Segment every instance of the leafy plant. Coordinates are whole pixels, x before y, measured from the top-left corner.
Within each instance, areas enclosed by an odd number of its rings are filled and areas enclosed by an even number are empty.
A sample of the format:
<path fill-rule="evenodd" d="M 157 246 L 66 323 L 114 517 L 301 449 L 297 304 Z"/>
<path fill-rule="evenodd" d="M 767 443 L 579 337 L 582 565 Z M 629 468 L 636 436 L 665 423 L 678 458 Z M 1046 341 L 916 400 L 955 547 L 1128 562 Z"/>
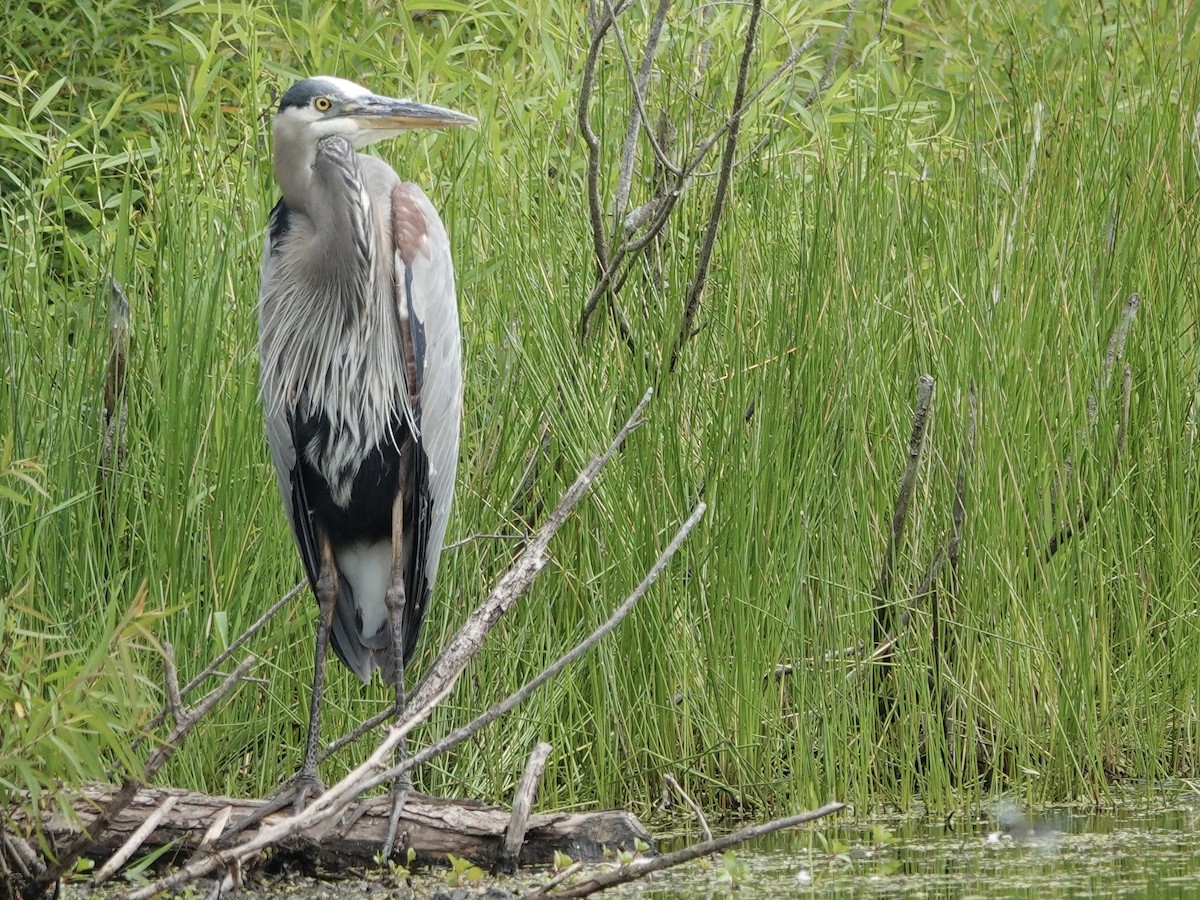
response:
<path fill-rule="evenodd" d="M 450 867 L 444 876 L 445 883 L 451 887 L 463 887 L 483 879 L 484 873 L 480 868 L 467 859 L 448 853 L 447 858 Z"/>

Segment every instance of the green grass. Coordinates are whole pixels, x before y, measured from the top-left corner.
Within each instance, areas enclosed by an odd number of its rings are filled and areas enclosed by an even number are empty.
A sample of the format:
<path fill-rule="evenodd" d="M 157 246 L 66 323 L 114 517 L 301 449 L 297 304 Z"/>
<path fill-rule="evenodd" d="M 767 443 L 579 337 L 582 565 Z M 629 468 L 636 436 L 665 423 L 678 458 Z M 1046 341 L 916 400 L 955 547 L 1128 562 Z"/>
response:
<path fill-rule="evenodd" d="M 882 44 L 873 44 L 878 9 L 864 9 L 847 46 L 853 59 L 818 107 L 790 110 L 769 152 L 738 167 L 694 338 L 673 375 L 665 369 L 713 185 L 696 182 L 661 242 L 666 289 L 633 278 L 622 297 L 650 366 L 633 359 L 605 320 L 582 347 L 574 331 L 592 276 L 582 145 L 574 133 L 574 99 L 583 51 L 581 4 L 476 3 L 474 11 L 382 20 L 369 3 L 314 20 L 310 5 L 180 4 L 148 21 L 130 4 L 69 14 L 14 8 L 18 46 L 0 84 L 0 314 L 7 384 L 0 392 L 0 437 L 17 467 L 0 467 L 0 621 L 27 632 L 24 655 L 0 658 L 0 736 L 22 748 L 14 697 L 66 703 L 57 686 L 74 650 L 114 685 L 116 735 L 78 728 L 72 777 L 93 777 L 160 698 L 151 640 L 170 640 L 188 678 L 301 576 L 265 450 L 257 394 L 255 302 L 264 218 L 275 196 L 269 165 L 269 106 L 297 73 L 331 71 L 477 114 L 475 131 L 398 140 L 378 150 L 435 198 L 453 235 L 464 333 L 467 408 L 452 538 L 534 528 L 583 463 L 607 442 L 650 382 L 657 387 L 648 418 L 553 545 L 554 562 L 417 739 L 429 740 L 514 689 L 602 621 L 636 583 L 702 493 L 710 513 L 661 580 L 614 637 L 510 717 L 416 776 L 426 791 L 505 800 L 537 739 L 555 745 L 540 801 L 546 808 L 622 804 L 649 811 L 669 771 L 709 810 L 759 814 L 837 799 L 948 808 L 1006 790 L 1038 801 L 1101 796 L 1114 778 L 1194 777 L 1200 765 L 1196 597 L 1200 595 L 1200 466 L 1197 454 L 1200 143 L 1197 8 L 1103 4 L 1102 11 L 948 2 L 895 4 Z M 218 792 L 265 794 L 298 767 L 306 716 L 314 606 L 306 594 L 256 640 L 257 674 L 198 729 L 161 778 Z M 870 640 L 877 579 L 922 372 L 937 379 L 932 421 L 897 566 L 896 602 L 906 602 L 948 535 L 971 384 L 979 397 L 957 597 L 938 582 L 953 653 L 933 658 L 929 604 L 918 604 L 888 678 L 893 718 L 882 724 L 869 669 L 825 654 Z M 119 487 L 105 502 L 96 495 L 109 271 L 125 285 L 132 304 L 128 462 Z M 512 560 L 512 542 L 477 540 L 448 553 L 420 655 L 426 662 Z M 1133 372 L 1128 443 L 1114 469 L 1121 377 L 1102 370 L 1108 339 L 1130 292 L 1143 297 L 1125 354 Z M 325 728 L 330 738 L 381 708 L 389 694 L 334 667 Z M 593 120 L 615 162 L 629 104 L 615 48 L 609 48 Z M 663 81 L 662 98 L 686 141 L 707 122 L 679 78 Z M 1088 528 L 1046 563 L 1041 550 L 1082 504 L 1094 509 Z M 770 4 L 795 39 L 831 10 Z M 757 64 L 766 71 L 787 48 L 774 22 Z M 713 32 L 723 48 L 742 19 L 725 9 Z M 1 756 L 0 790 L 28 779 Z M 796 77 L 801 97 L 824 62 L 818 55 Z M 326 765 L 327 781 L 359 757 L 362 748 Z M 783 682 L 765 677 L 782 661 L 796 668 Z M 685 65 L 687 48 L 675 45 L 663 64 Z"/>

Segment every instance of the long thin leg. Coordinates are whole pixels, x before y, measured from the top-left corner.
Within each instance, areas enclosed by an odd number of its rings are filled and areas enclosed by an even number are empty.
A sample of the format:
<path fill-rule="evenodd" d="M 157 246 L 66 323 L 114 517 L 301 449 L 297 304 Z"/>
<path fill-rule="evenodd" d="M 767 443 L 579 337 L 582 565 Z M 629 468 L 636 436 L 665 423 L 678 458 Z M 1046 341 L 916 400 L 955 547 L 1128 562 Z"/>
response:
<path fill-rule="evenodd" d="M 321 564 L 320 573 L 315 592 L 317 597 L 319 613 L 315 642 L 313 687 L 310 702 L 310 715 L 303 764 L 295 780 L 296 792 L 294 805 L 297 812 L 302 808 L 309 794 L 318 794 L 324 789 L 317 772 L 317 763 L 320 739 L 320 724 L 330 631 L 338 593 L 338 572 L 331 543 L 324 534 L 319 534 L 318 538 Z"/>
<path fill-rule="evenodd" d="M 393 680 L 395 692 L 395 714 L 398 720 L 405 707 L 404 672 L 404 627 L 406 607 L 404 552 L 404 491 L 400 490 L 394 502 L 392 518 L 392 564 L 385 602 L 388 610 L 393 662 Z M 412 785 L 410 777 L 406 773 L 393 780 L 391 791 L 392 802 L 387 835 L 383 849 L 384 858 L 390 858 L 393 850 L 401 812 Z M 396 758 L 399 763 L 405 758 L 405 747 L 402 741 L 396 748 Z"/>
<path fill-rule="evenodd" d="M 313 689 L 310 704 L 310 713 L 304 760 L 297 775 L 256 810 L 230 826 L 222 835 L 222 841 L 227 842 L 235 835 L 258 824 L 261 820 L 292 802 L 294 813 L 301 811 L 307 799 L 323 792 L 324 788 L 317 771 L 320 736 L 320 721 L 330 629 L 338 592 L 338 573 L 331 543 L 322 533 L 318 537 L 321 570 L 315 589 L 319 612 L 315 643 Z"/>

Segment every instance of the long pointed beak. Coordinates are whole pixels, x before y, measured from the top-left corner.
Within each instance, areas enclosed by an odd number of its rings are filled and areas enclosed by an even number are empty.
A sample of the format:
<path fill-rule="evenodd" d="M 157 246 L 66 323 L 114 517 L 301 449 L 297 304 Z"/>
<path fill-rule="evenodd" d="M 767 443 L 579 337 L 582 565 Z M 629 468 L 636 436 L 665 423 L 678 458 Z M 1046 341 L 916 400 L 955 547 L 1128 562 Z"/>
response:
<path fill-rule="evenodd" d="M 354 120 L 366 132 L 396 132 L 413 129 L 465 126 L 476 124 L 474 117 L 450 109 L 418 103 L 412 100 L 369 95 L 356 99 L 345 105 L 341 114 Z"/>

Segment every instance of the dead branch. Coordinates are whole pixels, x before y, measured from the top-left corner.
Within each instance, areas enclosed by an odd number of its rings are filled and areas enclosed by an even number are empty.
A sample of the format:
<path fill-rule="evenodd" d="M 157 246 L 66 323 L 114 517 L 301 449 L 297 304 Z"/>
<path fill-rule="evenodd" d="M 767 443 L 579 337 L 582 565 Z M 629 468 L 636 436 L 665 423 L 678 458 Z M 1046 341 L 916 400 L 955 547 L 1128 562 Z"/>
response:
<path fill-rule="evenodd" d="M 566 887 L 560 885 L 552 892 L 554 898 L 581 898 L 618 885 L 642 879 L 655 872 L 661 871 L 709 854 L 721 852 L 738 844 L 785 829 L 799 826 L 842 810 L 846 805 L 839 802 L 831 802 L 815 810 L 748 827 L 731 834 L 696 844 L 678 851 L 650 858 L 636 859 L 620 868 L 592 873 L 585 880 Z M 527 900 L 551 896 L 546 886 L 524 895 Z"/>
<path fill-rule="evenodd" d="M 678 336 L 672 352 L 669 370 L 674 373 L 684 343 L 693 335 L 693 323 L 699 307 L 700 297 L 706 282 L 718 226 L 724 209 L 742 121 L 742 108 L 762 10 L 762 0 L 751 0 L 750 15 L 733 101 L 733 112 L 729 118 L 723 154 L 714 198 L 693 277 L 687 292 Z"/>
<path fill-rule="evenodd" d="M 681 339 L 672 350 L 672 360 L 677 360 L 680 347 L 693 333 L 697 305 L 706 280 L 717 225 L 724 208 L 731 171 L 737 164 L 736 149 L 741 123 L 753 103 L 795 66 L 816 40 L 815 32 L 789 54 L 753 92 L 748 89 L 749 70 L 762 8 L 761 0 L 748 2 L 751 13 L 731 112 L 722 124 L 698 144 L 694 154 L 684 163 L 674 162 L 656 134 L 646 96 L 670 0 L 658 0 L 637 71 L 618 19 L 632 6 L 628 1 L 615 7 L 605 0 L 603 12 L 592 2 L 588 18 L 592 32 L 581 83 L 577 122 L 588 155 L 587 200 L 597 278 L 582 307 L 578 328 L 581 342 L 587 340 L 592 316 L 601 301 L 607 302 L 626 345 L 636 351 L 628 318 L 615 299 L 643 252 L 657 240 L 691 179 L 715 174 L 719 182 L 681 318 Z M 590 123 L 589 114 L 602 49 L 610 31 L 614 37 L 634 99 L 626 127 L 611 218 L 613 231 L 606 233 L 601 194 L 601 142 Z M 627 215 L 639 135 L 645 135 L 655 162 L 658 183 L 651 186 L 655 196 Z M 808 107 L 828 87 L 858 6 L 854 0 L 823 74 L 801 106 Z M 700 170 L 709 152 L 722 140 L 727 148 L 717 169 L 711 172 Z M 760 151 L 772 136 L 770 132 L 750 150 L 750 156 Z"/>
<path fill-rule="evenodd" d="M 532 808 L 533 801 L 552 748 L 549 743 L 539 742 L 531 754 L 514 796 L 511 819 L 505 833 L 503 846 L 492 871 L 513 874 L 516 870 Z"/>
<path fill-rule="evenodd" d="M 916 473 L 926 432 L 928 415 L 934 391 L 934 380 L 931 375 L 924 374 L 918 377 L 917 396 L 905 470 L 902 475 L 886 544 L 874 595 L 876 600 L 875 615 L 876 635 L 875 642 L 877 646 L 885 643 L 885 636 L 894 632 L 888 620 L 894 575 L 895 558 L 899 549 L 915 483 Z"/>
<path fill-rule="evenodd" d="M 712 841 L 712 834 L 702 810 L 671 774 L 666 773 L 663 777 L 665 783 L 677 793 L 697 818 L 703 840 Z"/>
<path fill-rule="evenodd" d="M 201 672 L 179 690 L 180 698 L 185 697 L 198 687 L 202 682 L 213 675 L 229 659 L 285 605 L 301 593 L 308 581 L 302 581 L 297 584 L 267 610 L 239 636 Z M 160 726 L 172 711 L 169 702 L 163 709 L 146 727 L 145 731 L 152 731 Z"/>
<path fill-rule="evenodd" d="M 639 129 L 643 129 L 650 140 L 658 164 L 675 174 L 678 170 L 657 142 L 654 130 L 650 125 L 644 99 L 663 26 L 671 0 L 659 0 L 649 31 L 638 72 L 634 75 L 630 58 L 619 24 L 615 22 L 615 14 L 611 6 L 610 0 L 606 0 L 606 6 L 614 18 L 614 32 L 633 92 L 633 104 L 628 121 L 618 176 L 618 186 L 612 214 L 614 235 L 622 228 L 632 183 L 636 148 Z"/>

